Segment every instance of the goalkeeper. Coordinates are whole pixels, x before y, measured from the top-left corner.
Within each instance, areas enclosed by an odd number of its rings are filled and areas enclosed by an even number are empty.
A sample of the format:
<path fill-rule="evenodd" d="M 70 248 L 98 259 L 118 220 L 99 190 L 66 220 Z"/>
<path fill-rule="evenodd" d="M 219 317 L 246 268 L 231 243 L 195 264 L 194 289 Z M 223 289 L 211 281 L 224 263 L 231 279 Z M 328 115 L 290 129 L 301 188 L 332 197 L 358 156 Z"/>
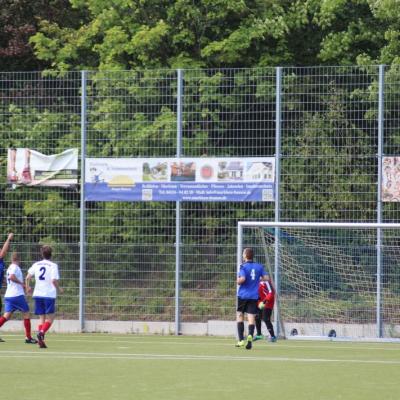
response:
<path fill-rule="evenodd" d="M 276 342 L 276 338 L 271 320 L 272 311 L 274 306 L 275 298 L 275 291 L 273 287 L 272 283 L 270 279 L 269 279 L 265 281 L 260 281 L 258 290 L 258 294 L 259 298 L 257 303 L 258 309 L 258 313 L 256 316 L 255 321 L 256 329 L 257 333 L 254 340 L 259 340 L 264 338 L 262 334 L 261 326 L 263 320 L 265 324 L 270 335 L 270 342 Z"/>

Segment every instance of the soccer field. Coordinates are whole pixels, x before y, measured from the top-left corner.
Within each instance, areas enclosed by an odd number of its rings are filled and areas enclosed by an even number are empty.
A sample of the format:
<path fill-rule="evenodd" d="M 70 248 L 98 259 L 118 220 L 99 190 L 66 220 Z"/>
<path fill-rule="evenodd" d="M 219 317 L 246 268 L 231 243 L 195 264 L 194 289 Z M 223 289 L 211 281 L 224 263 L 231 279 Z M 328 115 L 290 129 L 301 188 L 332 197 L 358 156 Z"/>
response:
<path fill-rule="evenodd" d="M 22 335 L 2 335 L 6 343 L 0 343 L 2 398 L 10 400 L 119 399 L 162 399 L 205 399 L 209 400 L 236 399 L 259 399 L 334 400 L 338 399 L 365 400 L 371 399 L 400 400 L 400 343 L 380 343 L 280 341 L 276 343 L 255 342 L 252 351 L 234 347 L 235 341 L 231 338 L 87 334 L 63 335 L 50 333 L 47 338 L 48 349 L 40 349 L 35 345 L 26 345 Z"/>

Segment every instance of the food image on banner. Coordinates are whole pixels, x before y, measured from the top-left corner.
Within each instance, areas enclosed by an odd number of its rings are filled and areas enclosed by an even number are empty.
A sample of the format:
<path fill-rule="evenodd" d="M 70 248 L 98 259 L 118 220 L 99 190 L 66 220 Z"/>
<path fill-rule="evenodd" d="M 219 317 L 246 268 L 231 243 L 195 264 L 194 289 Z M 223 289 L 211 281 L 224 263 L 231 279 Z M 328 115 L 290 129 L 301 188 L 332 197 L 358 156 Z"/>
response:
<path fill-rule="evenodd" d="M 195 181 L 196 171 L 196 166 L 195 162 L 191 162 L 177 161 L 179 162 L 175 162 L 171 163 L 171 181 Z"/>
<path fill-rule="evenodd" d="M 20 186 L 37 186 L 60 187 L 75 187 L 78 183 L 78 149 L 69 149 L 59 154 L 51 155 L 48 156 L 34 150 L 26 148 L 12 148 L 8 150 L 7 177 L 7 183 L 13 185 L 13 187 Z"/>

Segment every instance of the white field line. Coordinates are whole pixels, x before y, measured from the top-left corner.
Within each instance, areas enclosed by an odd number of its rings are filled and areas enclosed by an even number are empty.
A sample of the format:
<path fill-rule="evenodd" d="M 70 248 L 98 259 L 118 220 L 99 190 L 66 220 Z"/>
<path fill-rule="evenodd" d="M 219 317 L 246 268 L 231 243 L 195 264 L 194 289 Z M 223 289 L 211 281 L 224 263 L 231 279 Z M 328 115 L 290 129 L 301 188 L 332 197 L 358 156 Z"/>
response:
<path fill-rule="evenodd" d="M 38 353 L 19 351 L 0 351 L 0 358 L 10 358 L 63 359 L 108 359 L 131 360 L 162 360 L 215 361 L 251 361 L 255 362 L 264 361 L 284 362 L 305 363 L 335 363 L 344 364 L 348 363 L 359 364 L 400 365 L 400 360 L 368 360 L 346 359 L 310 358 L 270 357 L 233 356 L 189 355 L 163 354 L 139 353 L 120 354 L 118 353 L 98 353 L 76 352 L 65 353 L 61 352 L 51 352 L 46 350 Z"/>
<path fill-rule="evenodd" d="M 69 338 L 62 338 L 56 334 L 49 334 L 48 338 L 49 342 L 84 343 L 90 342 L 94 344 L 97 343 L 120 344 L 141 345 L 145 344 L 154 345 L 178 345 L 183 346 L 187 345 L 199 347 L 202 346 L 220 346 L 233 347 L 236 342 L 236 339 L 230 339 L 200 338 L 198 340 L 191 338 L 184 338 L 178 339 L 174 337 L 171 338 L 163 337 L 158 340 L 154 338 L 150 339 L 144 336 L 139 336 L 127 338 L 121 338 L 121 336 L 88 336 L 84 334 L 81 336 L 72 336 Z M 358 345 L 345 344 L 337 342 L 327 342 L 326 345 L 320 345 L 319 342 L 295 343 L 292 340 L 289 345 L 285 340 L 278 341 L 278 343 L 269 343 L 265 340 L 259 340 L 254 346 L 266 346 L 270 349 L 276 348 L 299 349 L 303 349 L 344 350 L 362 350 L 393 351 L 400 351 L 400 345 L 390 343 L 386 346 L 375 346 L 364 343 Z M 15 342 L 24 341 L 24 336 L 10 335 L 0 335 L 4 338 L 7 338 L 6 342 Z M 0 343 L 0 353 L 3 347 L 7 343 Z"/>

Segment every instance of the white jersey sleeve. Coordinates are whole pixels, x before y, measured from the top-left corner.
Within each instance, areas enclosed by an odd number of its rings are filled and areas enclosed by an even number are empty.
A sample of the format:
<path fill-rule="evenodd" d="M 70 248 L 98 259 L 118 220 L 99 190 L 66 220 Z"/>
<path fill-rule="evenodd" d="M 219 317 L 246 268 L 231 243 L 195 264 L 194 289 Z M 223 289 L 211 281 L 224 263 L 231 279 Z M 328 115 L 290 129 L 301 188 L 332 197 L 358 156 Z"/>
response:
<path fill-rule="evenodd" d="M 58 280 L 60 279 L 59 274 L 58 265 L 54 263 L 53 264 L 53 268 L 51 272 L 51 279 L 54 280 Z"/>
<path fill-rule="evenodd" d="M 18 270 L 20 270 L 19 266 L 15 264 L 10 264 L 10 265 L 7 270 L 7 274 L 10 275 L 15 274 L 13 275 L 17 274 Z"/>
<path fill-rule="evenodd" d="M 34 264 L 28 269 L 27 274 L 33 276 L 35 275 L 35 271 L 34 266 L 36 264 Z"/>

